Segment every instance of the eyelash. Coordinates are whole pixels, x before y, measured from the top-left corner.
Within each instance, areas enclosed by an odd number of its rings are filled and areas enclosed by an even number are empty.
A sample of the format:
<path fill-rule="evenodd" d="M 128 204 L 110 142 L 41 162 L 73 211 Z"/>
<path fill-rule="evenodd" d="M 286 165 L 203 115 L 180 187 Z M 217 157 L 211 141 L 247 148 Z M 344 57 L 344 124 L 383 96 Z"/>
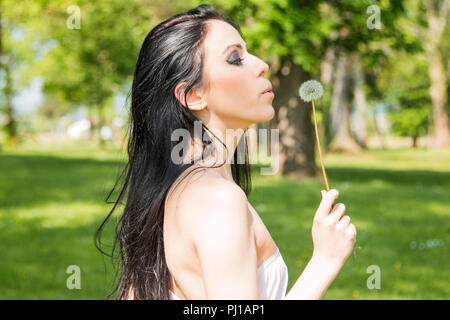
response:
<path fill-rule="evenodd" d="M 242 65 L 242 60 L 243 62 L 244 58 L 239 58 L 235 60 L 233 60 L 232 62 L 228 62 L 231 64 L 236 65 Z"/>

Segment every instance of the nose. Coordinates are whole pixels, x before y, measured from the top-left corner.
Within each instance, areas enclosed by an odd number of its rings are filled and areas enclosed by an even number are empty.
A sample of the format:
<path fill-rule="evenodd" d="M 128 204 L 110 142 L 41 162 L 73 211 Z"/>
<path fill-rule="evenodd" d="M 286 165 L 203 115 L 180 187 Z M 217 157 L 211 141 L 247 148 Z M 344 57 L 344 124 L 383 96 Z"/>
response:
<path fill-rule="evenodd" d="M 260 71 L 258 75 L 258 77 L 264 77 L 264 76 L 267 72 L 269 69 L 269 65 L 265 62 L 262 60 L 258 58 L 258 59 L 260 62 Z"/>

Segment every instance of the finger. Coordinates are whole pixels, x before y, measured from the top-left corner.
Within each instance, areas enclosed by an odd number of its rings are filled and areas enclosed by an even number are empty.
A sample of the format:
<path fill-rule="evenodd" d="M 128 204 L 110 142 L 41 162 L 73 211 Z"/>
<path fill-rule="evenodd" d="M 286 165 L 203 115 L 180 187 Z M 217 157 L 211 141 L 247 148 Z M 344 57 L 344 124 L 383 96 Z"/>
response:
<path fill-rule="evenodd" d="M 356 238 L 357 233 L 354 224 L 350 223 L 346 230 L 346 234 L 352 238 Z"/>
<path fill-rule="evenodd" d="M 323 198 L 317 210 L 315 215 L 315 219 L 319 219 L 321 220 L 328 216 L 329 213 L 333 203 L 337 197 L 338 197 L 339 193 L 336 189 L 332 189 L 328 192 L 322 192 Z"/>
<path fill-rule="evenodd" d="M 338 223 L 342 224 L 346 229 L 350 224 L 350 220 L 351 220 L 349 216 L 347 215 L 345 215 L 345 217 L 344 215 Z"/>
<path fill-rule="evenodd" d="M 336 204 L 332 211 L 331 211 L 329 215 L 332 220 L 336 222 L 337 222 L 341 219 L 345 212 L 346 208 L 344 204 L 343 203 L 339 203 L 337 204 Z"/>

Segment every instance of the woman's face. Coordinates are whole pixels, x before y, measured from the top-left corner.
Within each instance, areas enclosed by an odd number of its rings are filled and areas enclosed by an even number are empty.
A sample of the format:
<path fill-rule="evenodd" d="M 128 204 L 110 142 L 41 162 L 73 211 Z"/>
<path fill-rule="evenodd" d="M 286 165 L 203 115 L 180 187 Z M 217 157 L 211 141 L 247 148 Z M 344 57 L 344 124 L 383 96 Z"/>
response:
<path fill-rule="evenodd" d="M 241 128 L 245 130 L 252 123 L 268 121 L 273 118 L 275 112 L 272 103 L 274 97 L 273 93 L 263 94 L 264 90 L 271 89 L 271 82 L 264 77 L 268 70 L 268 66 L 264 61 L 246 51 L 246 43 L 235 28 L 228 23 L 218 20 L 208 20 L 208 34 L 204 40 L 204 64 L 203 75 L 207 82 L 206 87 L 199 94 L 206 109 L 200 111 L 207 111 L 206 122 L 211 126 L 220 129 L 234 129 Z"/>

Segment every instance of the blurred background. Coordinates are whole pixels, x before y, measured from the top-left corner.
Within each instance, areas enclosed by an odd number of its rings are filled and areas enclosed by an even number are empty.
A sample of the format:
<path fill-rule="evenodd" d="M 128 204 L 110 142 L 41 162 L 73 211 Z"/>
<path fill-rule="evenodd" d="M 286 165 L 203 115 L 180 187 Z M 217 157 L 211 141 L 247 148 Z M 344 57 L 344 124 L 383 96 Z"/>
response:
<path fill-rule="evenodd" d="M 320 201 L 320 191 L 325 189 L 319 160 L 311 105 L 300 100 L 297 89 L 305 80 L 316 79 L 324 85 L 325 95 L 315 104 L 324 162 L 330 187 L 340 190 L 339 202 L 343 202 L 358 231 L 355 255 L 351 255 L 323 299 L 449 299 L 450 163 L 449 95 L 450 91 L 450 0 L 372 1 L 220 0 L 207 2 L 233 18 L 240 26 L 250 51 L 270 65 L 268 76 L 274 86 L 276 115 L 270 122 L 252 125 L 253 129 L 280 129 L 280 166 L 276 175 L 261 175 L 259 170 L 267 160 L 262 155 L 254 167 L 253 188 L 249 200 L 258 212 L 281 251 L 289 270 L 289 289 L 307 264 L 312 252 L 311 223 Z M 148 32 L 160 22 L 174 14 L 193 8 L 204 2 L 188 0 L 116 0 L 112 1 L 62 0 L 2 0 L 0 4 L 0 229 L 0 299 L 104 299 L 113 287 L 114 275 L 110 260 L 101 256 L 93 244 L 93 234 L 113 205 L 104 202 L 126 160 L 125 148 L 129 106 L 128 95 L 140 46 Z M 371 286 L 372 265 L 380 268 L 379 288 Z M 103 237 L 106 243 L 112 243 L 114 225 L 108 225 Z M 258 140 L 252 140 L 251 151 L 260 152 Z M 79 268 L 78 285 L 73 285 L 74 268 Z"/>

